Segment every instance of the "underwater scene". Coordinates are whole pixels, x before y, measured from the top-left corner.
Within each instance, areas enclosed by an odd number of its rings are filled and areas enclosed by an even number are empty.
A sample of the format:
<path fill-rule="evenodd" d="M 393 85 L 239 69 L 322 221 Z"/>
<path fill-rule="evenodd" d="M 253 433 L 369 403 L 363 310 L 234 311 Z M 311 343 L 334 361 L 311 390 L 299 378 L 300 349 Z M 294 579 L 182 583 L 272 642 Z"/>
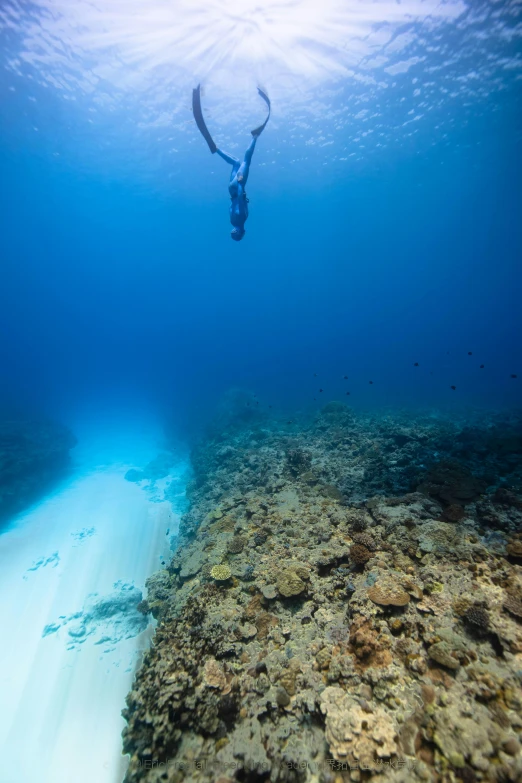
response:
<path fill-rule="evenodd" d="M 522 783 L 522 4 L 512 0 L 0 0 L 0 783 Z"/>

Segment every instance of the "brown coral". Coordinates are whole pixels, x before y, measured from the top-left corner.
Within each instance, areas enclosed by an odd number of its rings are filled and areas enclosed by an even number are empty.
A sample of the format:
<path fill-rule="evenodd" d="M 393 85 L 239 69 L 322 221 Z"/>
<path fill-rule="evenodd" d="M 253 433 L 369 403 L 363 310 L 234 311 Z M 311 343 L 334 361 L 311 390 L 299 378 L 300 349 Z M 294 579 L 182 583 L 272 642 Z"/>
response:
<path fill-rule="evenodd" d="M 234 554 L 238 554 L 242 552 L 246 544 L 246 538 L 239 536 L 234 536 L 228 543 L 227 549 L 229 553 Z"/>
<path fill-rule="evenodd" d="M 475 603 L 467 609 L 464 615 L 464 620 L 470 625 L 477 630 L 484 631 L 488 631 L 490 622 L 488 613 L 484 606 L 478 603 Z"/>
<path fill-rule="evenodd" d="M 361 544 L 355 543 L 350 548 L 350 557 L 355 564 L 359 565 L 363 565 L 373 556 L 369 549 Z"/>
<path fill-rule="evenodd" d="M 390 642 L 389 638 L 380 636 L 377 630 L 372 625 L 370 621 L 361 616 L 355 618 L 350 627 L 350 633 L 349 642 L 352 652 L 364 665 L 381 666 L 385 666 L 392 662 L 391 654 L 389 650 Z"/>
<path fill-rule="evenodd" d="M 353 536 L 353 540 L 356 544 L 361 545 L 367 549 L 372 552 L 377 549 L 377 545 L 374 538 L 370 534 L 362 532 L 363 533 L 355 533 Z"/>
<path fill-rule="evenodd" d="M 382 606 L 404 606 L 410 602 L 410 595 L 406 592 L 400 584 L 390 579 L 383 578 L 367 589 L 367 595 L 373 602 Z"/>
<path fill-rule="evenodd" d="M 264 639 L 269 635 L 270 629 L 278 625 L 278 618 L 271 614 L 266 612 L 263 612 L 255 618 L 255 624 L 257 628 L 258 632 L 257 637 L 259 640 Z"/>

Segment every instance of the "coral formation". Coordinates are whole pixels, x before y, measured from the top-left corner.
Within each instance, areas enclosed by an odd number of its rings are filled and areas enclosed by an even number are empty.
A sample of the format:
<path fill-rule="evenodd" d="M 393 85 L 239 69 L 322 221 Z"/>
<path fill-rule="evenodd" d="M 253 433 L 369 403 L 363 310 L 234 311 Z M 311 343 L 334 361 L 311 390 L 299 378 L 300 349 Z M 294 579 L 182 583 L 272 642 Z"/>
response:
<path fill-rule="evenodd" d="M 492 421 L 394 414 L 356 414 L 345 405 L 329 403 L 315 418 L 271 419 L 249 409 L 234 416 L 229 401 L 192 457 L 194 476 L 189 486 L 190 507 L 183 516 L 178 548 L 167 568 L 147 581 L 146 607 L 158 620 L 153 646 L 145 655 L 125 708 L 124 750 L 131 757 L 125 783 L 252 783 L 263 780 L 279 783 L 345 783 L 375 778 L 396 783 L 455 783 L 459 781 L 522 781 L 522 696 L 520 686 L 522 576 L 517 555 L 522 525 L 522 442 L 520 425 L 499 415 Z"/>
<path fill-rule="evenodd" d="M 397 754 L 398 749 L 397 738 L 397 729 L 391 716 L 381 706 L 373 710 L 364 709 L 353 697 L 337 686 L 329 686 L 321 693 L 321 711 L 326 715 L 325 730 L 326 739 L 333 757 L 338 760 L 347 760 L 353 765 L 370 768 L 374 766 L 376 759 L 389 758 Z"/>
<path fill-rule="evenodd" d="M 246 539 L 240 536 L 234 536 L 228 543 L 227 549 L 229 553 L 234 554 L 238 554 L 242 552 L 246 544 Z"/>
<path fill-rule="evenodd" d="M 371 558 L 372 554 L 370 550 L 364 545 L 359 543 L 356 543 L 351 546 L 350 551 L 350 557 L 353 562 L 358 565 L 363 565 Z"/>
<path fill-rule="evenodd" d="M 402 607 L 409 603 L 410 596 L 403 587 L 392 579 L 383 578 L 378 580 L 374 585 L 368 588 L 367 595 L 373 602 L 382 606 L 389 606 Z"/>
<path fill-rule="evenodd" d="M 210 572 L 210 576 L 215 580 L 219 582 L 226 581 L 231 577 L 232 573 L 230 568 L 226 565 L 217 565 L 212 568 Z"/>
<path fill-rule="evenodd" d="M 488 631 L 490 623 L 489 619 L 489 615 L 486 608 L 482 605 L 478 603 L 475 603 L 468 608 L 465 613 L 464 616 L 465 621 L 471 626 L 482 631 Z"/>

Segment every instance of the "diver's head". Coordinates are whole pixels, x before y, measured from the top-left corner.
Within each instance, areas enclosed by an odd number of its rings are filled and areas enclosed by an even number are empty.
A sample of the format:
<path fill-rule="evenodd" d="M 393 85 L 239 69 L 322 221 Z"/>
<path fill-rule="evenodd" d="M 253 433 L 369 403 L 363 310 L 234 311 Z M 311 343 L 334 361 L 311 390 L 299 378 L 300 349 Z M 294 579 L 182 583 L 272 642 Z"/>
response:
<path fill-rule="evenodd" d="M 245 229 L 243 228 L 236 227 L 232 229 L 231 234 L 231 238 L 236 241 L 240 241 L 243 237 L 245 234 Z"/>

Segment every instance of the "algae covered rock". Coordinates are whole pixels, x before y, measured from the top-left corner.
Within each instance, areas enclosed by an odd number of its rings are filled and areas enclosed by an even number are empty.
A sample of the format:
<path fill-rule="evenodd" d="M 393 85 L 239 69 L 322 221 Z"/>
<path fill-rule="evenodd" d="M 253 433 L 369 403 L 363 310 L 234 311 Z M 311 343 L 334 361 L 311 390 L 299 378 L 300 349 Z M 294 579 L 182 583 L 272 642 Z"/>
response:
<path fill-rule="evenodd" d="M 306 585 L 298 575 L 292 570 L 288 569 L 279 573 L 277 580 L 277 587 L 281 595 L 285 597 L 291 597 L 299 595 L 305 591 Z"/>
<path fill-rule="evenodd" d="M 309 571 L 307 567 L 299 563 L 292 563 L 286 568 L 278 573 L 277 578 L 277 588 L 280 594 L 285 597 L 293 597 L 302 594 L 306 589 L 306 585 L 305 580 L 309 580 Z"/>
<path fill-rule="evenodd" d="M 452 654 L 452 650 L 449 644 L 445 640 L 431 645 L 428 651 L 428 655 L 430 659 L 443 666 L 452 670 L 456 670 L 460 667 L 460 663 Z"/>

